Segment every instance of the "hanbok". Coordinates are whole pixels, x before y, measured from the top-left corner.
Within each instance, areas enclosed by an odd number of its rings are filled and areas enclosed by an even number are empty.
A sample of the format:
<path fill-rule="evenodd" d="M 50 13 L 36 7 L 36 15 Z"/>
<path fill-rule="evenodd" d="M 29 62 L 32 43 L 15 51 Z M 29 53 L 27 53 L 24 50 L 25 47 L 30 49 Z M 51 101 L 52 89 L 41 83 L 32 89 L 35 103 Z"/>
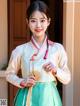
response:
<path fill-rule="evenodd" d="M 61 83 L 65 84 L 69 83 L 70 79 L 71 78 L 69 69 L 67 63 L 67 55 L 65 51 L 63 46 L 62 45 L 58 43 L 52 42 L 48 40 L 48 46 L 49 44 L 48 50 L 46 56 L 46 58 L 44 58 L 47 48 L 47 37 L 45 37 L 44 42 L 43 41 L 42 45 L 38 45 L 34 38 L 33 39 L 33 35 L 32 38 L 29 42 L 16 47 L 12 52 L 8 67 L 6 73 L 6 77 L 7 81 L 8 81 L 14 85 L 18 87 L 19 87 L 19 89 L 14 99 L 14 106 L 62 106 L 62 104 L 58 91 L 56 87 L 57 80 L 55 79 L 58 79 Z M 32 87 L 29 88 L 25 87 L 25 88 L 20 85 L 21 81 L 22 81 L 28 77 L 28 76 L 33 75 L 36 77 L 36 84 Z M 49 62 L 53 63 L 54 66 L 57 71 L 57 73 L 55 76 L 50 72 L 46 72 L 44 68 L 43 67 L 44 64 Z M 17 75 L 17 74 L 20 68 L 21 69 L 22 77 L 23 78 L 19 78 Z"/>

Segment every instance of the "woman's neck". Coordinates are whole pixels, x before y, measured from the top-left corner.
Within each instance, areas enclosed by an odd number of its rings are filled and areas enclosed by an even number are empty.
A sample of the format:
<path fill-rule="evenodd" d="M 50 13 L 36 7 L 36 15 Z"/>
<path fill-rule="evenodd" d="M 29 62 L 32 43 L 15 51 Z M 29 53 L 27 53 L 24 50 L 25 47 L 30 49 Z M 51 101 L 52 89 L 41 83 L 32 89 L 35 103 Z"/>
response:
<path fill-rule="evenodd" d="M 37 37 L 33 36 L 33 37 L 38 44 L 41 45 L 42 45 L 43 41 L 44 43 L 45 36 L 39 37 Z"/>

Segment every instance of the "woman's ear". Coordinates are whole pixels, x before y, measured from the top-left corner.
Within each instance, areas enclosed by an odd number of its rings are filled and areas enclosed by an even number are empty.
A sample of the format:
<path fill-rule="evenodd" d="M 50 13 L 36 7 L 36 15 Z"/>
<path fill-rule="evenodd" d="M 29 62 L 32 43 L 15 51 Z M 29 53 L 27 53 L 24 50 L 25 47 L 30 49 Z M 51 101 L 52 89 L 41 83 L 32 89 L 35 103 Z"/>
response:
<path fill-rule="evenodd" d="M 49 23 L 51 20 L 51 18 L 49 18 Z"/>
<path fill-rule="evenodd" d="M 48 20 L 48 27 L 50 25 L 51 19 L 50 17 Z"/>

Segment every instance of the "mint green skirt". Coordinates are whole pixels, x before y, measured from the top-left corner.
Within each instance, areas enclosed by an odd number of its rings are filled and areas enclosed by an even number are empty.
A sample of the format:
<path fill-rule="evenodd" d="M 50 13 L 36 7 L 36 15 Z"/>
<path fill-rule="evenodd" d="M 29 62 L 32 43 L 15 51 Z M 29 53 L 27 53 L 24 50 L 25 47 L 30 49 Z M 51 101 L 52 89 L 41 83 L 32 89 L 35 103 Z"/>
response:
<path fill-rule="evenodd" d="M 38 82 L 39 83 L 35 83 L 37 84 L 33 87 L 32 92 L 30 103 L 30 106 L 62 106 L 61 100 L 57 89 L 56 86 L 57 85 L 53 82 L 50 82 L 46 83 L 48 82 L 44 83 Z M 28 93 L 28 88 L 25 88 L 21 89 L 21 87 L 18 91 L 14 100 L 14 106 L 26 106 L 27 95 Z"/>

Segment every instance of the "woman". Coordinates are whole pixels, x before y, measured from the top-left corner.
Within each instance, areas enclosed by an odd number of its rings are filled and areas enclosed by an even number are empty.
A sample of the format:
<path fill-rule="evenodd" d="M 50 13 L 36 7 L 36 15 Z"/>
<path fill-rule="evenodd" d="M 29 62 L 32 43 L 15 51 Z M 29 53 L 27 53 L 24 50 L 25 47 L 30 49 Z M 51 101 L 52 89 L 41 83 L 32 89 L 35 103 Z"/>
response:
<path fill-rule="evenodd" d="M 61 100 L 58 92 L 56 86 L 56 79 L 58 79 L 61 83 L 66 84 L 68 84 L 70 81 L 70 72 L 67 65 L 67 56 L 63 46 L 61 44 L 50 41 L 47 36 L 46 32 L 51 20 L 49 16 L 49 12 L 48 8 L 44 2 L 40 1 L 34 1 L 29 7 L 27 11 L 27 16 L 26 20 L 32 34 L 31 34 L 32 36 L 30 41 L 24 44 L 20 45 L 13 50 L 12 53 L 8 67 L 6 73 L 6 77 L 7 81 L 20 88 L 17 94 L 16 95 L 14 102 L 14 106 L 62 106 Z M 22 73 L 22 78 L 18 78 L 17 74 L 20 68 Z"/>

